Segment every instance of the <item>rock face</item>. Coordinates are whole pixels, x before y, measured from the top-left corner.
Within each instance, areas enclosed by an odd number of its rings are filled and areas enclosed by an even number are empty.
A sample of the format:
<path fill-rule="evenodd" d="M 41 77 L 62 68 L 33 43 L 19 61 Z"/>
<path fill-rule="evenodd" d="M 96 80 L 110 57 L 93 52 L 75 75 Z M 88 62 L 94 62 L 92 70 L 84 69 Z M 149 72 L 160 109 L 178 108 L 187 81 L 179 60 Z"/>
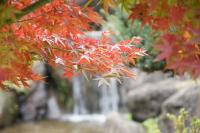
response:
<path fill-rule="evenodd" d="M 173 79 L 169 78 L 169 79 L 157 82 L 151 83 L 147 83 L 134 89 L 129 92 L 126 99 L 128 108 L 131 112 L 134 120 L 141 121 L 143 121 L 149 118 L 158 116 L 160 114 L 161 110 L 161 106 L 164 101 L 177 91 L 176 84 L 177 81 Z"/>
<path fill-rule="evenodd" d="M 107 133 L 145 133 L 145 131 L 144 127 L 140 124 L 136 122 L 132 121 L 129 121 L 124 118 L 120 115 L 116 113 L 113 113 L 109 115 L 105 123 L 105 127 L 104 132 Z"/>
<path fill-rule="evenodd" d="M 173 129 L 172 122 L 167 119 L 166 114 L 170 113 L 177 115 L 181 108 L 185 108 L 189 113 L 190 117 L 187 121 L 189 121 L 193 117 L 200 117 L 200 80 L 198 79 L 195 81 L 187 77 L 187 75 L 180 77 L 178 76 L 174 77 L 170 77 L 170 73 L 166 74 L 158 71 L 153 73 L 148 74 L 137 69 L 133 70 L 137 76 L 134 82 L 130 80 L 125 80 L 122 85 L 122 90 L 127 90 L 124 94 L 125 99 L 124 100 L 126 104 L 129 111 L 131 112 L 133 120 L 139 121 L 143 121 L 149 118 L 155 117 L 159 117 L 159 124 L 161 129 L 163 133 L 174 133 Z"/>
<path fill-rule="evenodd" d="M 22 117 L 22 119 L 27 121 L 31 120 L 35 120 L 40 119 L 46 114 L 47 106 L 47 93 L 45 89 L 45 83 L 44 83 L 41 81 L 34 83 L 33 87 L 26 99 L 25 103 L 22 104 L 20 110 Z"/>
<path fill-rule="evenodd" d="M 11 125 L 14 121 L 15 120 L 18 113 L 17 108 L 18 108 L 17 103 L 16 97 L 14 93 L 10 92 L 2 91 L 0 91 L 0 127 L 3 127 Z"/>
<path fill-rule="evenodd" d="M 160 127 L 163 133 L 174 133 L 173 129 L 172 122 L 170 122 L 166 116 L 167 113 L 176 114 L 177 116 L 179 111 L 182 107 L 183 108 L 189 112 L 189 116 L 191 116 L 188 118 L 189 122 L 191 118 L 194 117 L 199 117 L 200 119 L 200 106 L 199 108 L 200 102 L 200 85 L 193 85 L 195 86 L 190 86 L 182 89 L 178 92 L 172 96 L 163 103 L 162 110 L 162 114 L 160 117 L 160 123 L 159 121 Z"/>
<path fill-rule="evenodd" d="M 122 89 L 127 91 L 128 92 L 133 90 L 134 89 L 138 88 L 143 85 L 148 83 L 152 83 L 159 82 L 168 78 L 172 74 L 168 73 L 164 73 L 161 71 L 156 71 L 151 73 L 147 73 L 142 71 L 138 69 L 132 69 L 133 73 L 136 75 L 135 79 L 125 79 L 124 78 L 123 83 L 121 87 Z"/>
<path fill-rule="evenodd" d="M 30 92 L 29 92 L 27 97 L 26 97 L 21 105 L 20 110 L 21 115 L 23 120 L 34 120 L 42 118 L 46 113 L 47 109 L 47 103 L 48 95 L 47 93 L 45 81 L 37 81 L 33 82 L 30 82 Z M 45 64 L 41 62 L 37 61 L 36 61 L 33 66 L 33 71 L 37 74 L 44 76 L 45 76 L 46 71 L 45 68 Z"/>

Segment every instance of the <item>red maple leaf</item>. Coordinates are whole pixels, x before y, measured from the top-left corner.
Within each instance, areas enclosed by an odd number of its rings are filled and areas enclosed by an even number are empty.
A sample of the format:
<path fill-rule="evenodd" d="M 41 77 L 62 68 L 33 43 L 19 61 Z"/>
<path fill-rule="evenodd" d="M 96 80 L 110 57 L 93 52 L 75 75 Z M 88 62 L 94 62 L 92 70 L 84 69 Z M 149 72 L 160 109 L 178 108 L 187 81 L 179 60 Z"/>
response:
<path fill-rule="evenodd" d="M 145 24 L 147 23 L 151 23 L 152 16 L 151 18 L 151 16 L 149 16 L 149 7 L 147 3 L 142 4 L 141 2 L 140 4 L 136 4 L 131 10 L 131 12 L 128 18 L 128 19 L 133 21 L 136 20 L 136 19 L 141 21 L 143 26 Z"/>

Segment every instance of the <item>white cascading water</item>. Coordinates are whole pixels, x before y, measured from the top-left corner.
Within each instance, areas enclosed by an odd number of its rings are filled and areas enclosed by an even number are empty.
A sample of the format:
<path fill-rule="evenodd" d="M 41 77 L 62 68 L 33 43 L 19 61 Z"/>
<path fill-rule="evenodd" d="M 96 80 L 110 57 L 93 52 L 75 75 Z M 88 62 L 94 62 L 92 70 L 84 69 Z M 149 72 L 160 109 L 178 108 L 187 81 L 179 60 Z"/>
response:
<path fill-rule="evenodd" d="M 99 103 L 100 101 L 100 105 L 101 113 L 103 114 L 107 114 L 107 113 L 115 111 L 116 112 L 118 111 L 119 99 L 117 84 L 117 81 L 114 79 L 110 79 L 110 86 L 105 85 L 105 84 L 101 86 L 103 87 L 99 88 L 101 93 L 101 97 Z"/>
<path fill-rule="evenodd" d="M 87 112 L 84 99 L 84 94 L 83 96 L 82 89 L 83 89 L 81 85 L 80 78 L 79 76 L 74 76 L 72 79 L 73 96 L 74 101 L 73 112 L 75 114 L 86 114 Z"/>
<path fill-rule="evenodd" d="M 80 77 L 76 76 L 77 77 L 73 77 L 72 82 L 73 92 L 74 106 L 73 110 L 73 114 L 65 114 L 59 119 L 63 121 L 78 122 L 88 121 L 95 122 L 104 123 L 106 119 L 106 114 L 108 114 L 110 112 L 117 112 L 119 107 L 119 97 L 117 85 L 117 81 L 114 79 L 110 79 L 110 86 L 104 85 L 100 86 L 102 87 L 96 87 L 92 89 L 98 89 L 100 93 L 99 103 L 100 109 L 101 114 L 88 114 L 89 111 L 88 111 L 86 107 L 85 96 L 83 93 L 83 90 L 85 86 L 84 84 L 85 82 L 82 78 L 84 77 Z M 90 81 L 93 82 L 95 81 Z"/>
<path fill-rule="evenodd" d="M 51 97 L 49 100 L 48 105 L 49 105 L 51 110 L 50 110 L 49 114 L 50 114 L 49 118 L 53 119 L 58 118 L 63 121 L 79 122 L 84 121 L 94 121 L 102 123 L 105 122 L 106 117 L 106 113 L 107 114 L 111 112 L 117 112 L 119 108 L 119 95 L 118 91 L 117 82 L 115 79 L 111 79 L 109 80 L 110 86 L 106 85 L 105 84 L 100 87 L 95 87 L 92 89 L 98 89 L 100 93 L 99 103 L 100 110 L 100 114 L 88 114 L 89 111 L 87 110 L 85 100 L 85 95 L 83 94 L 83 90 L 85 86 L 84 84 L 85 82 L 81 76 L 74 76 L 72 79 L 73 96 L 74 102 L 73 110 L 73 114 L 61 114 L 61 111 L 59 111 L 59 108 L 55 99 L 55 97 Z"/>
<path fill-rule="evenodd" d="M 106 114 L 110 112 L 116 112 L 118 111 L 119 101 L 119 97 L 117 85 L 117 81 L 114 79 L 110 79 L 109 81 L 110 85 L 111 86 L 109 86 L 105 84 L 100 87 L 96 87 L 92 89 L 98 89 L 100 93 L 100 97 L 99 102 L 100 110 L 99 112 L 103 113 L 101 114 Z M 85 82 L 82 83 L 82 77 L 80 76 L 74 76 L 72 80 L 73 94 L 74 103 L 73 112 L 75 114 L 86 114 L 89 112 L 86 107 L 85 102 L 85 95 L 83 94 L 84 84 Z M 93 82 L 92 80 L 91 82 Z"/>
<path fill-rule="evenodd" d="M 117 81 L 116 79 L 111 79 L 111 89 L 110 87 L 111 95 L 112 111 L 114 111 L 118 112 L 119 110 L 119 104 L 120 100 L 119 102 L 120 98 L 119 100 L 119 94 L 118 90 Z"/>
<path fill-rule="evenodd" d="M 62 115 L 61 111 L 59 107 L 55 96 L 51 96 L 48 100 L 48 104 L 47 102 L 49 108 L 48 117 L 48 118 L 52 119 L 56 119 L 60 117 Z"/>

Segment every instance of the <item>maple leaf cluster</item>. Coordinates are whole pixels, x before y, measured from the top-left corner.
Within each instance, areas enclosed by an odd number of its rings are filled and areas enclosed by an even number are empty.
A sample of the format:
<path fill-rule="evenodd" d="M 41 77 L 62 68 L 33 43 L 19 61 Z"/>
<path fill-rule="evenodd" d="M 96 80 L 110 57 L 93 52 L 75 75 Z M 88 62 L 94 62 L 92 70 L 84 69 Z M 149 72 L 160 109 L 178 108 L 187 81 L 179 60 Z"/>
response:
<path fill-rule="evenodd" d="M 199 0 L 96 0 L 102 4 L 105 10 L 108 11 L 108 8 L 114 6 L 119 5 L 126 10 L 129 14 L 129 20 L 135 21 L 136 19 L 142 22 L 142 27 L 146 24 L 150 26 L 161 34 L 161 36 L 156 45 L 158 45 L 154 48 L 160 51 L 160 55 L 158 55 L 156 61 L 162 60 L 166 60 L 166 69 L 174 69 L 175 73 L 182 74 L 185 72 L 189 72 L 193 77 L 198 77 L 200 74 L 200 31 L 200 4 Z M 172 37 L 166 37 L 168 36 L 174 36 Z M 187 49 L 190 48 L 190 50 Z"/>
<path fill-rule="evenodd" d="M 93 74 L 101 74 L 110 73 L 117 78 L 123 75 L 130 77 L 134 75 L 126 69 L 126 63 L 132 61 L 134 64 L 134 58 L 137 58 L 145 53 L 144 50 L 138 48 L 134 45 L 140 44 L 141 38 L 135 37 L 129 40 L 125 40 L 114 44 L 108 36 L 109 32 L 104 32 L 99 40 L 90 38 L 85 35 L 85 32 L 91 30 L 91 24 L 95 24 L 99 25 L 102 21 L 101 17 L 91 8 L 78 6 L 76 3 L 70 1 L 60 0 L 54 0 L 50 2 L 31 0 L 9 0 L 5 3 L 0 5 L 0 52 L 0 82 L 1 86 L 6 79 L 18 84 L 20 80 L 25 86 L 27 80 L 38 80 L 43 77 L 32 72 L 31 66 L 34 60 L 40 60 L 46 62 L 54 67 L 61 66 L 65 71 L 64 75 L 71 78 L 75 72 L 89 72 Z"/>
<path fill-rule="evenodd" d="M 130 14 L 129 19 L 134 21 L 136 19 L 140 20 L 143 24 L 147 24 L 157 31 L 161 32 L 161 36 L 158 42 L 155 47 L 156 49 L 160 50 L 160 54 L 158 56 L 156 60 L 166 60 L 166 69 L 172 69 L 179 74 L 183 74 L 185 72 L 189 72 L 194 77 L 198 77 L 200 74 L 200 34 L 200 17 L 199 13 L 200 11 L 199 0 L 184 1 L 180 0 L 138 0 L 131 9 L 131 13 Z"/>

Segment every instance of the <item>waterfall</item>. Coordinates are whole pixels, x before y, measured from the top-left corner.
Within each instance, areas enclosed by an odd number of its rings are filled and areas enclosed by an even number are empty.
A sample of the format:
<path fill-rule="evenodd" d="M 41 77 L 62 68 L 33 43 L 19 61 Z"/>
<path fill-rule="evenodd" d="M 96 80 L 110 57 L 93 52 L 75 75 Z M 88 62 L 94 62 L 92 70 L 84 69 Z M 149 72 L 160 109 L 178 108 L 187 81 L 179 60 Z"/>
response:
<path fill-rule="evenodd" d="M 48 112 L 49 110 L 48 114 L 48 118 L 52 119 L 56 119 L 60 117 L 62 114 L 57 102 L 57 100 L 55 96 L 51 96 L 48 100 L 47 104 L 49 109 Z"/>
<path fill-rule="evenodd" d="M 95 92 L 98 93 L 99 97 L 95 100 L 89 101 L 91 102 L 95 102 L 95 105 L 99 105 L 99 111 L 95 112 L 97 113 L 99 112 L 103 114 L 107 114 L 107 113 L 115 111 L 116 112 L 118 111 L 119 101 L 119 96 L 118 92 L 117 81 L 114 79 L 110 79 L 109 81 L 110 85 L 111 86 L 109 86 L 105 84 L 100 87 L 97 87 L 97 85 L 93 85 L 92 88 L 93 89 L 98 91 L 93 91 L 95 93 Z M 74 114 L 87 114 L 90 112 L 86 105 L 87 98 L 91 97 L 91 95 L 96 95 L 97 94 L 93 94 L 89 95 L 85 93 L 90 93 L 87 91 L 91 91 L 86 89 L 90 89 L 85 86 L 86 82 L 86 81 L 83 76 L 74 76 L 72 80 L 73 94 L 73 98 L 74 102 L 73 111 Z M 95 81 L 91 79 L 90 84 L 94 84 Z M 90 106 L 91 109 L 93 104 L 88 106 Z"/>
<path fill-rule="evenodd" d="M 100 87 L 97 86 L 96 81 L 92 80 L 89 81 L 90 87 L 92 86 L 92 88 L 88 88 L 86 80 L 83 76 L 74 76 L 72 79 L 73 98 L 74 102 L 73 107 L 73 114 L 64 114 L 61 118 L 60 120 L 65 121 L 76 122 L 91 121 L 89 122 L 104 123 L 106 120 L 106 115 L 110 112 L 117 112 L 119 107 L 119 98 L 117 82 L 114 78 L 109 80 L 110 84 L 110 86 L 105 85 L 105 84 Z M 92 102 L 99 106 L 99 111 L 91 113 L 91 112 L 88 107 L 87 109 L 86 103 L 88 104 L 87 102 L 89 98 L 90 103 Z M 92 100 L 88 97 L 92 97 L 97 96 L 97 95 L 93 93 L 98 93 L 98 97 L 94 97 L 97 99 L 93 100 Z M 92 91 L 92 93 L 91 94 L 91 89 L 96 91 Z M 90 109 L 92 105 L 89 104 L 90 107 Z"/>
<path fill-rule="evenodd" d="M 72 79 L 73 96 L 74 103 L 73 112 L 75 114 L 85 114 L 89 111 L 87 111 L 85 105 L 84 96 L 82 92 L 83 92 L 82 90 L 83 88 L 81 87 L 83 87 L 81 83 L 81 77 L 79 76 L 74 76 Z"/>
<path fill-rule="evenodd" d="M 110 87 L 111 95 L 111 106 L 112 104 L 111 108 L 112 106 L 111 111 L 117 111 L 115 112 L 119 111 L 119 94 L 118 90 L 117 81 L 116 79 L 111 79 L 111 89 Z"/>
<path fill-rule="evenodd" d="M 119 97 L 117 85 L 117 81 L 114 79 L 110 79 L 110 86 L 105 85 L 105 84 L 100 88 L 99 88 L 101 93 L 100 104 L 101 113 L 105 114 L 111 112 L 115 111 L 116 112 L 118 111 L 119 101 Z"/>

